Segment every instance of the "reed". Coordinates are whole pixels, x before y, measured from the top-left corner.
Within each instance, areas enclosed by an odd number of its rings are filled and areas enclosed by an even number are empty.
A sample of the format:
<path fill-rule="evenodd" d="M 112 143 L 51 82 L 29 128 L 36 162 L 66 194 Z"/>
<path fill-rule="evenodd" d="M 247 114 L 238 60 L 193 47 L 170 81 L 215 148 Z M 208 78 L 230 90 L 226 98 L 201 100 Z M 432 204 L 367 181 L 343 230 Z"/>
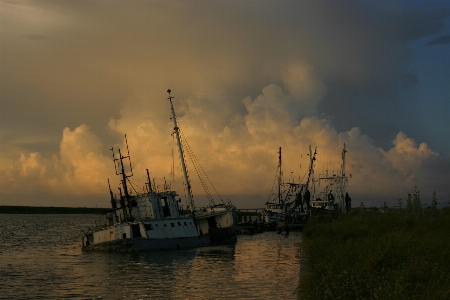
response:
<path fill-rule="evenodd" d="M 357 208 L 346 214 L 334 212 L 321 215 L 309 222 L 303 232 L 304 241 L 303 246 L 308 254 L 310 274 L 302 279 L 299 287 L 302 292 L 301 299 L 450 299 L 450 208 L 437 209 L 432 207 L 427 209 L 420 209 L 419 195 L 417 191 L 408 209 L 389 209 L 381 211 L 375 209 Z"/>

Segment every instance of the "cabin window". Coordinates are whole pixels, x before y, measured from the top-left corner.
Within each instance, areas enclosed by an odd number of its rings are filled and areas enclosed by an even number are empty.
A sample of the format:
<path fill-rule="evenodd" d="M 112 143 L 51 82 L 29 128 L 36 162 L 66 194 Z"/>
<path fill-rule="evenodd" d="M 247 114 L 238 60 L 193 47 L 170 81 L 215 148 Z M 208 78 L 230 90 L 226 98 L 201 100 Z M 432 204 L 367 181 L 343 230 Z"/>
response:
<path fill-rule="evenodd" d="M 172 228 L 173 227 L 175 226 L 174 223 L 170 223 Z"/>
<path fill-rule="evenodd" d="M 132 232 L 132 236 L 135 237 L 142 237 L 140 230 L 140 228 L 139 224 L 135 224 L 131 226 Z"/>
<path fill-rule="evenodd" d="M 93 243 L 94 242 L 94 238 L 93 234 L 89 234 L 87 237 L 87 245 L 88 245 L 92 242 Z"/>
<path fill-rule="evenodd" d="M 167 197 L 164 197 L 160 198 L 162 208 L 163 216 L 163 217 L 167 217 L 171 216 L 170 211 L 169 202 L 168 204 L 168 199 Z"/>
<path fill-rule="evenodd" d="M 146 230 L 148 231 L 149 230 L 153 230 L 153 228 L 152 224 L 144 224 Z"/>
<path fill-rule="evenodd" d="M 181 226 L 181 223 L 179 222 L 177 222 L 178 226 Z"/>
<path fill-rule="evenodd" d="M 217 223 L 214 216 L 210 217 L 208 217 L 208 224 L 209 228 L 217 228 Z"/>
<path fill-rule="evenodd" d="M 184 226 L 187 226 L 187 224 L 188 223 L 184 222 Z"/>
<path fill-rule="evenodd" d="M 123 233 L 122 235 L 123 239 L 126 239 L 126 233 Z"/>

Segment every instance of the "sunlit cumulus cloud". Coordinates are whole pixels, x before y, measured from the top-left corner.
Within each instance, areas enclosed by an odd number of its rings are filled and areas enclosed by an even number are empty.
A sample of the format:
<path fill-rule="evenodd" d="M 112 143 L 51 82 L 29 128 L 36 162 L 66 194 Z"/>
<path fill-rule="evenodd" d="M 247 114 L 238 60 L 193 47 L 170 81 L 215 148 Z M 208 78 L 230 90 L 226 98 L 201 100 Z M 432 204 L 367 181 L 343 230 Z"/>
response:
<path fill-rule="evenodd" d="M 401 131 L 393 141 L 393 147 L 387 151 L 377 148 L 371 139 L 356 127 L 344 132 L 337 132 L 330 119 L 318 116 L 314 108 L 322 92 L 321 84 L 307 76 L 302 80 L 291 84 L 292 91 L 285 91 L 273 84 L 264 87 L 260 95 L 253 99 L 249 97 L 243 99 L 242 104 L 246 110 L 245 114 L 237 113 L 231 116 L 228 123 L 214 117 L 217 110 L 226 109 L 227 103 L 216 99 L 209 99 L 207 95 L 193 95 L 186 99 L 182 99 L 174 105 L 184 106 L 184 114 L 178 118 L 181 128 L 195 154 L 220 194 L 233 201 L 233 195 L 260 195 L 260 203 L 241 200 L 240 205 L 257 207 L 262 206 L 272 186 L 278 160 L 277 149 L 282 146 L 285 180 L 304 181 L 309 161 L 308 147 L 317 148 L 316 177 L 328 171 L 338 173 L 341 165 L 341 152 L 345 142 L 348 151 L 346 173 L 352 175 L 349 184 L 349 192 L 362 197 L 368 193 L 381 199 L 395 200 L 399 197 L 405 197 L 416 185 L 445 194 L 446 167 L 443 174 L 434 168 L 447 164 L 448 160 L 433 151 L 424 143 L 418 145 Z M 64 128 L 59 153 L 47 158 L 38 153 L 23 154 L 13 167 L 2 174 L 2 189 L 13 193 L 43 193 L 63 196 L 67 193 L 79 195 L 98 195 L 98 205 L 107 205 L 107 187 L 106 178 L 111 178 L 115 189 L 118 179 L 114 175 L 114 166 L 111 157 L 103 155 L 105 147 L 96 135 L 84 124 L 72 130 Z M 110 119 L 109 128 L 120 135 L 126 133 L 135 175 L 132 180 L 142 187 L 145 182 L 145 169 L 149 169 L 151 176 L 160 185 L 164 179 L 170 183 L 172 163 L 175 159 L 175 185 L 181 195 L 183 190 L 180 177 L 178 152 L 171 133 L 173 126 L 169 118 L 161 124 L 156 124 L 151 120 L 152 113 L 148 111 L 148 117 L 136 120 L 134 115 L 123 114 L 120 119 Z M 196 178 L 194 170 L 187 162 L 194 188 L 194 194 L 202 195 L 203 191 Z M 126 146 L 123 142 L 115 147 L 121 149 L 123 155 L 127 155 Z M 214 105 L 200 105 L 205 101 Z M 167 117 L 170 110 L 167 102 Z"/>
<path fill-rule="evenodd" d="M 21 200 L 33 204 L 32 200 L 35 195 L 43 202 L 34 204 L 47 205 L 61 203 L 68 205 L 64 200 L 74 195 L 80 197 L 80 204 L 88 206 L 89 201 L 83 201 L 83 195 L 98 195 L 106 191 L 106 178 L 110 176 L 109 158 L 102 156 L 102 143 L 90 130 L 86 125 L 82 125 L 72 130 L 67 127 L 63 130 L 59 153 L 48 158 L 37 152 L 26 154 L 22 153 L 12 167 L 0 173 L 0 183 L 4 197 L 14 197 L 21 205 Z M 53 199 L 58 199 L 55 203 Z"/>

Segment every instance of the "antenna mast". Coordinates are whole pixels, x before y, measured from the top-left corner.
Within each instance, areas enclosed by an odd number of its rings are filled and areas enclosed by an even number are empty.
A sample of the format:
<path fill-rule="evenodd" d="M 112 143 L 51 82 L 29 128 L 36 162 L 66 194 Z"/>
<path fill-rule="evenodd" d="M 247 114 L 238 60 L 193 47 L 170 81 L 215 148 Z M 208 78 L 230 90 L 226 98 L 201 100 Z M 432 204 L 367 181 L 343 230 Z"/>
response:
<path fill-rule="evenodd" d="M 110 198 L 112 209 L 115 211 L 117 208 L 116 202 L 112 191 L 111 188 L 109 178 L 108 179 L 108 185 L 110 193 Z"/>
<path fill-rule="evenodd" d="M 122 181 L 121 179 L 124 195 L 121 193 L 121 205 L 124 210 L 125 210 L 125 203 L 122 199 L 127 199 L 127 204 L 130 216 L 131 216 L 131 209 L 128 202 L 128 199 L 130 196 L 127 185 L 127 178 L 133 176 L 131 161 L 130 157 L 129 152 L 126 134 L 125 135 L 125 140 L 127 148 L 128 156 L 124 156 L 120 153 L 122 152 L 118 148 L 119 158 L 115 158 L 115 155 L 113 147 L 110 150 L 112 151 L 112 155 L 115 167 L 116 175 L 121 175 L 122 179 Z M 130 170 L 131 175 L 126 175 L 123 162 L 124 158 L 129 160 Z"/>
<path fill-rule="evenodd" d="M 148 183 L 148 188 L 150 193 L 151 193 L 153 192 L 152 185 L 148 169 L 146 169 L 148 182 L 147 185 Z"/>

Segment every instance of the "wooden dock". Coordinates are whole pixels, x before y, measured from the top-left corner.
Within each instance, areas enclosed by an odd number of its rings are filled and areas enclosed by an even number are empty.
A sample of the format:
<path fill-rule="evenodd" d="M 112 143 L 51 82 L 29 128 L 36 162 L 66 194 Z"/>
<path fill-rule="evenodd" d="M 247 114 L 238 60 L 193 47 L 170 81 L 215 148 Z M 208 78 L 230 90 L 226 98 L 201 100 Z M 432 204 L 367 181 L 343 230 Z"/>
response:
<path fill-rule="evenodd" d="M 253 209 L 237 209 L 237 216 L 238 220 L 237 227 L 238 234 L 251 234 L 260 233 L 265 231 L 276 230 L 276 223 L 270 223 L 264 222 L 263 218 L 263 214 L 264 208 L 255 208 Z"/>
<path fill-rule="evenodd" d="M 272 222 L 268 223 L 263 220 L 263 208 L 259 208 L 255 209 L 237 209 L 237 216 L 238 220 L 237 225 L 237 230 L 239 234 L 253 234 L 262 232 L 267 231 L 276 231 L 281 232 L 286 230 L 286 222 Z M 302 220 L 299 221 L 295 220 L 290 220 L 287 224 L 288 230 L 301 230 L 306 226 L 306 221 Z"/>

